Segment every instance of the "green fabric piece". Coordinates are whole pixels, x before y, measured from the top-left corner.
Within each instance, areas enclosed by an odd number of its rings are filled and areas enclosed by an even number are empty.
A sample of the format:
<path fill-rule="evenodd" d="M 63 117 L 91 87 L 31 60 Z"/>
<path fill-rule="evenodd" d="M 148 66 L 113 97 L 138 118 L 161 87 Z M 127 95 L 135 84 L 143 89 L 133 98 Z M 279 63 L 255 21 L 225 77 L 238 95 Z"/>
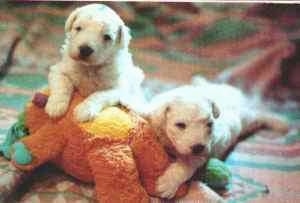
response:
<path fill-rule="evenodd" d="M 231 172 L 224 162 L 219 160 L 215 158 L 211 158 L 208 162 L 206 166 L 204 177 L 204 179 L 203 181 L 209 186 L 215 189 L 219 189 L 226 188 L 226 187 L 230 182 L 232 177 L 232 173 Z"/>
<path fill-rule="evenodd" d="M 11 152 L 12 152 L 11 148 L 14 143 L 21 138 L 29 134 L 29 132 L 25 125 L 25 114 L 24 112 L 19 115 L 17 122 L 13 124 L 10 128 L 7 133 L 4 141 L 0 146 L 0 150 L 7 159 L 10 159 L 11 157 Z"/>
<path fill-rule="evenodd" d="M 21 111 L 24 109 L 24 105 L 27 103 L 30 98 L 28 95 L 16 94 L 0 94 L 0 107 L 3 108 L 11 108 L 16 110 Z"/>
<path fill-rule="evenodd" d="M 252 22 L 239 19 L 231 18 L 224 18 L 214 22 L 216 23 L 210 26 L 205 30 L 203 32 L 197 39 L 195 39 L 196 44 L 200 46 L 204 46 L 212 44 L 223 41 L 234 40 L 242 39 L 243 38 L 251 35 L 257 32 L 258 30 L 257 26 Z"/>
<path fill-rule="evenodd" d="M 24 89 L 28 89 L 33 90 L 41 87 L 47 84 L 47 77 L 43 76 L 45 75 L 35 74 L 10 74 L 6 76 L 2 82 L 1 82 L 3 86 L 16 87 Z"/>
<path fill-rule="evenodd" d="M 25 145 L 21 142 L 17 142 L 12 146 L 14 151 L 12 157 L 17 164 L 24 165 L 31 163 L 32 159 L 32 157 L 29 151 Z"/>

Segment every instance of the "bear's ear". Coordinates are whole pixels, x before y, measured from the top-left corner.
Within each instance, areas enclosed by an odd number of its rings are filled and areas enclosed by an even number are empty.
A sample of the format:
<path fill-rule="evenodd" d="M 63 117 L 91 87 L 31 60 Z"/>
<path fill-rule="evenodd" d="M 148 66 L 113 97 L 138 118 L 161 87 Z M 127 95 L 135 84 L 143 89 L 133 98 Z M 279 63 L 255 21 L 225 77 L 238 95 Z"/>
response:
<path fill-rule="evenodd" d="M 78 15 L 80 10 L 79 9 L 75 9 L 69 16 L 66 21 L 65 26 L 65 32 L 67 33 L 71 31 L 73 23 L 74 23 Z"/>
<path fill-rule="evenodd" d="M 118 35 L 117 33 L 116 43 L 121 44 L 119 45 L 123 48 L 125 48 L 129 46 L 130 39 L 131 41 L 130 29 L 125 25 L 120 25 L 118 29 Z"/>

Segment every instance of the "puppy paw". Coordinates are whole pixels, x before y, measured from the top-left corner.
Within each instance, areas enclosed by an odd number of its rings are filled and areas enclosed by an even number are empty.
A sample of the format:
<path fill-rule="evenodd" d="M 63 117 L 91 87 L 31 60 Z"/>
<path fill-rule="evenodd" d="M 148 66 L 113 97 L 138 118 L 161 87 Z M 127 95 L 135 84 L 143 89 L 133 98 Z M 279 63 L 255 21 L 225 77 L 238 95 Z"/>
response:
<path fill-rule="evenodd" d="M 52 118 L 55 118 L 61 116 L 66 113 L 66 112 L 68 108 L 68 102 L 63 100 L 56 99 L 55 97 L 49 97 L 48 101 L 45 108 L 46 113 Z"/>
<path fill-rule="evenodd" d="M 136 96 L 128 95 L 125 94 L 121 96 L 120 99 L 119 103 L 123 106 L 127 108 L 129 110 L 143 117 L 147 117 L 148 113 L 149 115 L 149 110 L 148 103 L 142 98 L 140 98 Z"/>
<path fill-rule="evenodd" d="M 273 126 L 274 130 L 279 133 L 283 135 L 286 135 L 284 134 L 288 133 L 289 129 L 289 127 L 288 123 L 287 123 L 283 121 L 280 121 L 276 122 Z"/>
<path fill-rule="evenodd" d="M 165 198 L 170 199 L 174 197 L 178 188 L 179 188 L 180 184 L 176 179 L 176 174 L 173 173 L 173 171 L 167 170 L 163 175 L 159 177 L 156 183 L 156 191 L 161 198 Z"/>
<path fill-rule="evenodd" d="M 85 103 L 80 103 L 74 110 L 74 115 L 75 119 L 79 122 L 86 122 L 94 119 L 96 115 L 101 109 L 99 111 L 99 108 L 95 108 L 91 105 L 89 105 Z"/>

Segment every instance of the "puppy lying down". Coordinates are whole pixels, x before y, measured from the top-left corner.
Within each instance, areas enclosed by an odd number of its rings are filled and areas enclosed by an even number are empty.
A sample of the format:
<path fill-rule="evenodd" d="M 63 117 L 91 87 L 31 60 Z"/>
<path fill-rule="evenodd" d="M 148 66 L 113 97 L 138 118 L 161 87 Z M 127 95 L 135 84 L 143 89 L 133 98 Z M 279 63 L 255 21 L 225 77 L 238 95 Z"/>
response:
<path fill-rule="evenodd" d="M 231 86 L 223 84 L 214 84 L 202 79 L 192 85 L 183 86 L 161 94 L 153 98 L 149 105 L 146 115 L 154 128 L 157 132 L 158 138 L 167 151 L 175 158 L 175 162 L 171 164 L 164 174 L 157 180 L 157 190 L 161 197 L 166 198 L 172 198 L 180 185 L 184 182 L 191 178 L 197 168 L 201 166 L 205 163 L 209 156 L 221 157 L 225 152 L 230 147 L 236 142 L 239 137 L 252 133 L 261 128 L 267 128 L 285 134 L 288 130 L 288 125 L 277 117 L 269 112 L 259 111 L 256 105 L 251 105 L 246 96 L 239 90 Z"/>

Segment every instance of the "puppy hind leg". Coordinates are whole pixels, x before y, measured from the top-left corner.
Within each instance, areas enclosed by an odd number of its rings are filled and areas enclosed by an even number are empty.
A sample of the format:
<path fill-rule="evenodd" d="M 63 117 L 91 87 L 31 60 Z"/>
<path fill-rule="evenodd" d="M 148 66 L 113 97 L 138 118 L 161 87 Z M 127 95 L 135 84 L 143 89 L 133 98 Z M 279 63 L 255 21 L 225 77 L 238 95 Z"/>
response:
<path fill-rule="evenodd" d="M 246 136 L 250 134 L 252 134 L 262 129 L 268 129 L 279 133 L 283 135 L 287 133 L 289 131 L 289 127 L 288 123 L 278 116 L 273 114 L 267 113 L 265 114 L 261 114 L 259 115 L 244 128 L 241 133 L 242 136 Z"/>
<path fill-rule="evenodd" d="M 287 122 L 275 115 L 268 115 L 270 116 L 266 116 L 259 119 L 260 122 L 264 123 L 264 126 L 269 129 L 284 135 L 285 134 L 289 131 L 289 126 Z"/>

